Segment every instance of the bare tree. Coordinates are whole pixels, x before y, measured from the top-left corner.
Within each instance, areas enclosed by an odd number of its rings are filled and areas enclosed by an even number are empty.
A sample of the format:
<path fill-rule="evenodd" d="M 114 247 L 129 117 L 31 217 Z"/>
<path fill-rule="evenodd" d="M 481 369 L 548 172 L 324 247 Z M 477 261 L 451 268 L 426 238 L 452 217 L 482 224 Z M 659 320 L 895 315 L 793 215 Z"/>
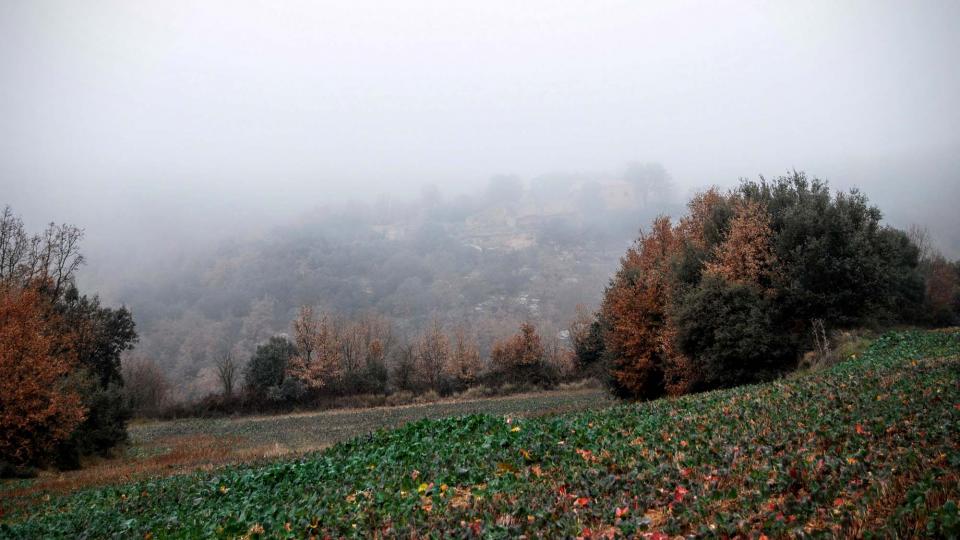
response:
<path fill-rule="evenodd" d="M 920 261 L 925 262 L 933 258 L 935 254 L 931 239 L 929 232 L 926 228 L 916 224 L 911 224 L 907 230 L 907 235 L 913 244 L 918 248 Z"/>
<path fill-rule="evenodd" d="M 417 367 L 420 375 L 427 386 L 432 389 L 438 390 L 443 379 L 444 372 L 449 362 L 450 350 L 449 340 L 444 334 L 440 321 L 434 320 L 431 326 L 418 341 L 416 348 Z"/>
<path fill-rule="evenodd" d="M 561 379 L 567 379 L 571 377 L 575 370 L 575 355 L 571 346 L 566 343 L 555 333 L 550 333 L 543 339 L 544 357 L 544 361 L 547 365 L 552 367 Z"/>
<path fill-rule="evenodd" d="M 223 389 L 224 396 L 227 398 L 232 398 L 238 371 L 238 367 L 231 352 L 225 352 L 220 355 L 216 362 L 217 375 Z"/>
<path fill-rule="evenodd" d="M 623 176 L 624 180 L 634 185 L 641 199 L 643 207 L 646 208 L 650 202 L 651 198 L 661 199 L 669 195 L 672 185 L 671 179 L 665 168 L 660 163 L 647 163 L 631 162 L 627 166 Z"/>
<path fill-rule="evenodd" d="M 58 298 L 67 284 L 73 280 L 75 272 L 84 262 L 84 258 L 79 251 L 80 243 L 83 237 L 83 230 L 71 225 L 50 223 L 43 233 L 31 236 L 26 233 L 21 219 L 13 214 L 12 209 L 7 205 L 0 216 L 0 281 L 8 282 L 15 281 L 23 284 L 38 282 L 49 288 L 53 298 Z"/>
<path fill-rule="evenodd" d="M 293 324 L 297 355 L 290 360 L 288 372 L 291 376 L 301 381 L 310 388 L 317 389 L 322 387 L 332 380 L 338 380 L 342 373 L 343 354 L 338 333 L 329 316 L 323 314 L 318 320 L 314 315 L 311 307 L 303 306 Z"/>
<path fill-rule="evenodd" d="M 155 415 L 167 404 L 170 386 L 165 375 L 152 359 L 144 358 L 130 358 L 123 362 L 123 393 L 128 407 L 139 415 Z"/>
<path fill-rule="evenodd" d="M 410 391 L 414 389 L 416 383 L 415 379 L 416 371 L 416 351 L 414 345 L 408 343 L 404 343 L 397 347 L 393 368 L 391 369 L 392 384 L 397 390 Z"/>
<path fill-rule="evenodd" d="M 474 337 L 468 335 L 465 329 L 461 326 L 454 331 L 454 344 L 449 359 L 448 371 L 453 379 L 464 386 L 474 383 L 482 367 L 479 348 Z"/>
<path fill-rule="evenodd" d="M 826 329 L 823 320 L 824 319 L 816 318 L 811 320 L 812 330 L 817 354 L 821 362 L 826 361 L 830 355 L 830 346 Z"/>

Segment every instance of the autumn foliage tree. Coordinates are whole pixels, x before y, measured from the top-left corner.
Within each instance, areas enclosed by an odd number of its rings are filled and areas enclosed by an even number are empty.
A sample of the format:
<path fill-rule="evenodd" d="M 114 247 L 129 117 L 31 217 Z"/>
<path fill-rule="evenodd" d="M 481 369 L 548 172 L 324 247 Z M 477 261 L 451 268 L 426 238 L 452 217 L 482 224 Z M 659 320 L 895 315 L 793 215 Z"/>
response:
<path fill-rule="evenodd" d="M 75 226 L 51 224 L 38 234 L 30 234 L 8 206 L 0 215 L 0 284 L 8 306 L 20 305 L 22 309 L 11 311 L 11 317 L 4 317 L 6 332 L 0 346 L 10 354 L 6 360 L 19 364 L 10 368 L 17 369 L 20 377 L 3 381 L 19 381 L 25 393 L 11 393 L 17 399 L 32 395 L 33 376 L 43 388 L 46 398 L 26 399 L 3 411 L 17 411 L 29 420 L 61 413 L 59 403 L 66 412 L 76 403 L 75 398 L 79 395 L 82 421 L 76 423 L 77 414 L 64 412 L 63 423 L 50 428 L 51 434 L 41 445 L 17 454 L 37 463 L 54 463 L 62 468 L 78 467 L 80 455 L 96 453 L 106 455 L 118 444 L 126 440 L 126 424 L 129 414 L 122 392 L 121 355 L 132 347 L 138 338 L 131 313 L 125 308 L 114 309 L 102 306 L 98 298 L 80 294 L 75 284 L 74 273 L 85 262 L 78 248 L 84 232 Z M 50 349 L 41 348 L 38 335 L 53 341 Z M 34 310 L 34 318 L 27 317 L 24 305 Z M 53 384 L 52 380 L 65 378 L 70 382 Z M 49 445 L 51 440 L 57 440 L 54 450 Z"/>
<path fill-rule="evenodd" d="M 780 332 L 774 299 L 778 276 L 778 264 L 771 245 L 773 234 L 767 209 L 761 202 L 748 200 L 732 195 L 727 200 L 727 205 L 732 211 L 724 235 L 718 239 L 703 267 L 702 278 L 695 286 L 687 288 L 675 297 L 671 313 L 672 329 L 670 342 L 690 366 L 687 390 L 722 387 L 767 378 L 790 359 L 790 348 L 781 346 Z"/>
<path fill-rule="evenodd" d="M 545 362 L 545 349 L 542 343 L 541 338 L 535 327 L 529 321 L 521 324 L 518 333 L 506 339 L 495 342 L 492 347 L 490 356 L 492 372 L 490 377 L 498 383 L 509 382 L 531 384 L 539 386 L 552 386 L 556 381 L 556 374 L 550 365 Z"/>
<path fill-rule="evenodd" d="M 670 263 L 680 246 L 679 239 L 668 218 L 662 217 L 655 220 L 649 232 L 642 234 L 635 246 L 629 249 L 621 261 L 621 266 L 607 290 L 601 308 L 601 316 L 605 322 L 604 335 L 605 354 L 609 356 L 610 385 L 615 394 L 623 396 L 640 396 L 651 398 L 662 395 L 666 390 L 666 376 L 671 350 L 664 339 L 669 323 L 669 304 L 672 286 L 669 271 Z"/>
<path fill-rule="evenodd" d="M 0 460 L 16 464 L 33 464 L 48 458 L 57 446 L 69 438 L 84 419 L 86 412 L 81 396 L 69 386 L 69 377 L 76 363 L 69 337 L 58 334 L 49 305 L 37 290 L 30 288 L 22 289 L 3 284 L 0 288 Z"/>
<path fill-rule="evenodd" d="M 688 213 L 674 226 L 667 217 L 659 217 L 624 256 L 590 328 L 580 323 L 574 342 L 581 365 L 599 360 L 606 366 L 610 385 L 618 395 L 645 399 L 766 379 L 792 367 L 809 341 L 811 320 L 823 321 L 829 328 L 843 328 L 875 322 L 909 320 L 923 298 L 917 248 L 903 232 L 880 225 L 881 213 L 859 192 L 832 194 L 824 182 L 796 173 L 770 181 L 746 182 L 724 195 L 713 189 L 697 195 L 688 203 Z M 927 278 L 927 302 L 936 297 L 939 305 L 949 304 L 952 292 L 931 294 L 931 290 L 952 291 L 952 274 L 942 265 Z M 602 334 L 602 348 L 590 338 Z"/>
<path fill-rule="evenodd" d="M 729 223 L 729 228 L 725 238 L 714 248 L 713 259 L 705 264 L 704 270 L 732 283 L 753 284 L 769 288 L 774 285 L 773 281 L 777 274 L 777 260 L 772 250 L 771 243 L 773 236 L 769 215 L 764 205 L 758 201 L 735 199 L 733 216 Z"/>
<path fill-rule="evenodd" d="M 342 364 L 342 354 L 341 345 L 330 318 L 326 314 L 316 318 L 312 307 L 303 306 L 293 324 L 296 355 L 289 360 L 288 375 L 304 384 L 308 389 L 315 390 L 323 387 L 331 381 L 340 376 Z"/>
<path fill-rule="evenodd" d="M 480 352 L 475 340 L 471 337 L 463 327 L 458 327 L 454 332 L 452 345 L 447 372 L 454 383 L 460 388 L 465 388 L 476 382 L 482 368 Z"/>

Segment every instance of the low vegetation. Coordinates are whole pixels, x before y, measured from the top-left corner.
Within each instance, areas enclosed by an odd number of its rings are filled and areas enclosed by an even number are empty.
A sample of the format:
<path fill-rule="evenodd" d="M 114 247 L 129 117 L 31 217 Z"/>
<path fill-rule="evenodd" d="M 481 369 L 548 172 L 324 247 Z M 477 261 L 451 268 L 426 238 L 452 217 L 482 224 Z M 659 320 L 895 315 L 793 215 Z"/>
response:
<path fill-rule="evenodd" d="M 960 534 L 960 438 L 960 333 L 955 331 L 889 333 L 877 339 L 865 352 L 826 369 L 796 375 L 774 382 L 586 412 L 528 419 L 482 414 L 414 422 L 400 428 L 357 438 L 300 459 L 261 466 L 243 466 L 86 491 L 52 501 L 29 515 L 9 517 L 0 530 L 1 537 L 106 536 L 197 537 L 406 536 L 430 533 L 507 538 L 530 532 L 543 537 L 664 535 L 835 536 L 948 536 Z"/>

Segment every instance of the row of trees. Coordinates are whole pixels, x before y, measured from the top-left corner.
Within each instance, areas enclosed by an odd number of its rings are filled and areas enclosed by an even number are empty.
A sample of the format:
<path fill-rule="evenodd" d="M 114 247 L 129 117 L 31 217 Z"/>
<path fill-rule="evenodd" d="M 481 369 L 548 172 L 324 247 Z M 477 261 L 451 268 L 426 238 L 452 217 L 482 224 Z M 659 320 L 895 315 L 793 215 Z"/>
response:
<path fill-rule="evenodd" d="M 231 408 L 241 406 L 262 408 L 315 403 L 320 400 L 365 394 L 383 395 L 398 392 L 417 394 L 432 392 L 442 396 L 480 385 L 495 389 L 509 383 L 514 388 L 534 387 L 547 388 L 573 376 L 573 352 L 555 340 L 544 341 L 531 323 L 522 323 L 516 334 L 493 344 L 488 358 L 484 359 L 476 337 L 461 326 L 449 331 L 436 321 L 420 334 L 409 340 L 399 338 L 388 319 L 374 314 L 351 319 L 336 317 L 304 306 L 292 324 L 292 335 L 275 335 L 259 345 L 243 367 L 229 354 L 223 354 L 216 363 L 222 392 L 217 404 Z M 156 412 L 168 385 L 152 362 L 139 360 L 130 363 L 129 373 L 131 402 L 143 413 Z"/>
<path fill-rule="evenodd" d="M 950 323 L 958 314 L 958 268 L 937 257 L 926 257 L 905 232 L 881 225 L 881 212 L 858 192 L 832 194 L 826 183 L 798 173 L 772 180 L 744 181 L 737 189 L 724 194 L 714 189 L 695 196 L 688 205 L 689 213 L 676 223 L 660 216 L 625 255 L 592 322 L 581 325 L 574 338 L 579 365 L 604 374 L 615 394 L 645 399 L 765 380 L 794 367 L 802 352 L 813 348 L 813 328 L 823 336 L 831 330 L 900 322 Z"/>
<path fill-rule="evenodd" d="M 80 294 L 75 284 L 75 271 L 85 262 L 78 248 L 84 232 L 74 226 L 50 224 L 42 233 L 29 235 L 20 219 L 7 206 L 0 215 L 0 464 L 14 466 L 55 464 L 65 468 L 77 466 L 82 455 L 97 453 L 104 454 L 126 439 L 127 410 L 122 397 L 121 354 L 135 343 L 137 336 L 130 312 L 124 308 L 114 309 L 101 306 L 98 298 Z"/>

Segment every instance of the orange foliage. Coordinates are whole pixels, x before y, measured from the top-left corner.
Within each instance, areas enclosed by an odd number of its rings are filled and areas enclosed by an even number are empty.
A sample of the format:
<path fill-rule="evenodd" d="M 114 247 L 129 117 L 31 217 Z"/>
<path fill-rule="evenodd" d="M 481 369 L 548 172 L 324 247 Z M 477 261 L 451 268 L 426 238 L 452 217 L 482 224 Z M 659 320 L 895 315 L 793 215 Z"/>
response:
<path fill-rule="evenodd" d="M 455 330 L 454 337 L 454 342 L 449 361 L 448 371 L 453 378 L 461 383 L 468 384 L 474 382 L 482 368 L 479 349 L 474 339 L 468 337 L 466 332 L 462 327 Z"/>
<path fill-rule="evenodd" d="M 675 345 L 676 330 L 670 318 L 672 296 L 671 265 L 686 246 L 705 250 L 711 236 L 719 235 L 720 231 L 712 229 L 714 212 L 722 205 L 729 204 L 729 198 L 713 189 L 695 195 L 688 205 L 688 214 L 674 227 L 667 217 L 656 218 L 649 233 L 643 235 L 622 259 L 620 269 L 607 290 L 600 314 L 609 323 L 603 342 L 612 359 L 612 376 L 623 393 L 643 398 L 653 398 L 665 393 L 677 395 L 690 391 L 697 381 L 697 374 L 693 362 L 681 353 Z"/>
<path fill-rule="evenodd" d="M 609 323 L 609 328 L 604 337 L 606 347 L 613 359 L 612 375 L 623 390 L 637 397 L 655 397 L 665 390 L 664 372 L 668 357 L 664 339 L 670 290 L 667 268 L 672 257 L 680 246 L 681 235 L 677 234 L 667 217 L 661 217 L 655 220 L 649 234 L 642 235 L 636 246 L 630 249 L 621 261 L 621 266 L 606 294 L 601 309 L 602 314 Z"/>
<path fill-rule="evenodd" d="M 665 389 L 668 394 L 676 396 L 685 394 L 694 391 L 694 387 L 699 378 L 696 366 L 692 360 L 681 352 L 675 347 L 677 331 L 672 319 L 668 318 L 661 336 L 662 345 L 665 362 L 663 368 Z"/>
<path fill-rule="evenodd" d="M 534 366 L 543 361 L 544 355 L 544 349 L 539 335 L 533 325 L 529 323 L 522 323 L 519 333 L 505 340 L 496 342 L 493 346 L 491 352 L 491 360 L 495 368 L 499 370 L 508 371 L 516 368 Z"/>
<path fill-rule="evenodd" d="M 288 375 L 300 380 L 309 388 L 321 388 L 332 378 L 338 376 L 342 362 L 342 354 L 339 339 L 332 323 L 325 314 L 319 320 L 314 316 L 312 308 L 304 306 L 293 323 L 297 353 L 290 361 L 288 367 Z"/>
<path fill-rule="evenodd" d="M 706 241 L 706 225 L 717 207 L 724 203 L 725 199 L 714 187 L 704 192 L 697 193 L 688 204 L 689 214 L 681 219 L 676 229 L 677 234 L 681 236 L 683 240 L 701 248 L 705 247 Z"/>
<path fill-rule="evenodd" d="M 17 463 L 34 463 L 53 450 L 57 443 L 66 439 L 83 420 L 85 413 L 79 394 L 65 387 L 65 380 L 74 365 L 69 339 L 57 335 L 48 303 L 33 289 L 22 289 L 0 284 L 0 458 Z"/>
<path fill-rule="evenodd" d="M 712 273 L 733 282 L 769 285 L 775 275 L 776 259 L 771 247 L 773 232 L 770 222 L 770 217 L 764 205 L 758 202 L 738 200 L 735 204 L 735 213 L 730 222 L 729 230 L 725 239 L 714 251 L 714 260 L 705 264 L 705 272 Z"/>

